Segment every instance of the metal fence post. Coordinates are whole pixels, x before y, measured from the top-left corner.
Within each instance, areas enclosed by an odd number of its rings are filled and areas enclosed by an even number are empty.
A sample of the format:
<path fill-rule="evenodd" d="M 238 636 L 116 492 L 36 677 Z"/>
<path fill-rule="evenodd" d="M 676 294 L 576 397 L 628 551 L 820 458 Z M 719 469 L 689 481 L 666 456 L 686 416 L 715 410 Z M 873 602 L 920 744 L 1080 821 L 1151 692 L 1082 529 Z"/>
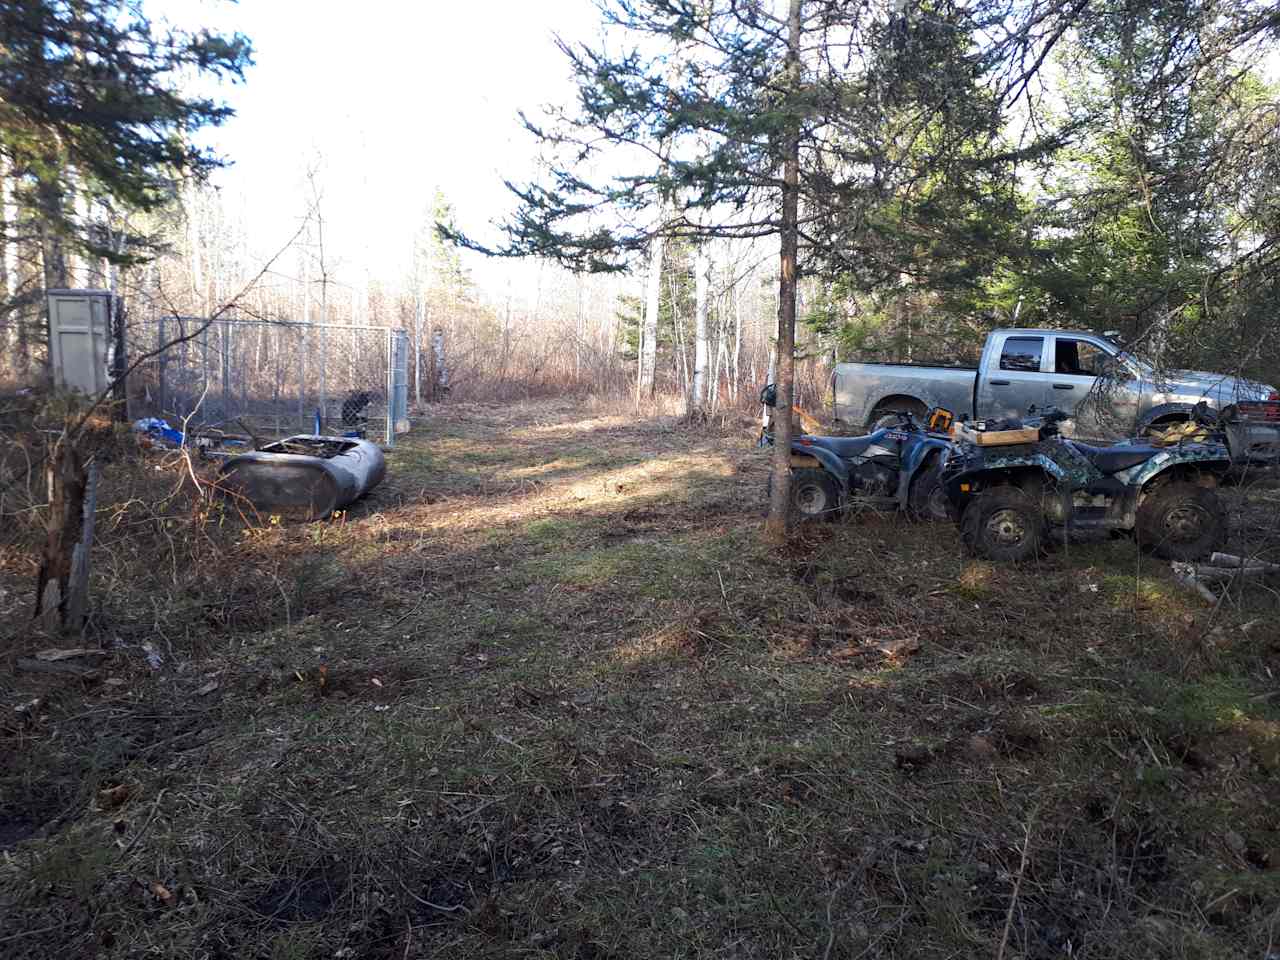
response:
<path fill-rule="evenodd" d="M 207 399 L 209 380 L 209 341 L 210 325 L 206 320 L 202 320 L 202 326 L 200 338 L 201 378 L 200 389 L 193 399 L 193 406 L 189 413 L 195 412 L 198 404 L 200 416 L 205 416 L 204 404 Z"/>
<path fill-rule="evenodd" d="M 298 352 L 299 373 L 298 416 L 304 425 L 306 421 L 306 392 L 305 388 L 306 372 L 306 362 L 309 344 L 309 329 L 305 327 L 301 330 L 300 343 L 300 348 Z"/>
<path fill-rule="evenodd" d="M 221 419 L 225 420 L 230 418 L 229 382 L 230 374 L 231 329 L 229 321 L 224 320 L 222 324 L 221 349 L 222 404 Z"/>
<path fill-rule="evenodd" d="M 387 362 L 386 367 L 386 394 L 387 400 L 386 411 L 386 445 L 389 449 L 395 446 L 394 398 L 395 383 L 394 364 L 394 332 L 389 328 L 385 334 L 385 342 Z"/>
<path fill-rule="evenodd" d="M 282 333 L 277 327 L 273 331 L 273 351 L 276 368 L 273 401 L 272 405 L 275 415 L 275 431 L 278 436 L 281 432 L 280 421 L 281 399 L 280 395 L 283 387 L 283 366 L 281 353 L 282 349 Z"/>
<path fill-rule="evenodd" d="M 328 410 L 326 406 L 327 396 L 327 357 L 329 350 L 329 336 L 323 324 L 313 330 L 318 335 L 320 342 L 320 347 L 317 352 L 319 364 L 318 377 L 318 406 L 320 413 L 322 431 L 327 427 Z"/>

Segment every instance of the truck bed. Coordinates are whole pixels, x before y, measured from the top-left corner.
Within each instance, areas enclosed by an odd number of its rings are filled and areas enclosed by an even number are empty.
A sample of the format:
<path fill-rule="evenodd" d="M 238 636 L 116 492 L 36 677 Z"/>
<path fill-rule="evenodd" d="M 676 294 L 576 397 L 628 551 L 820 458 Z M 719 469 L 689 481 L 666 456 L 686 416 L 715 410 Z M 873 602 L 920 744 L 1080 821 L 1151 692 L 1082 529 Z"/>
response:
<path fill-rule="evenodd" d="M 900 408 L 917 408 L 920 403 L 926 408 L 937 406 L 946 408 L 957 416 L 973 414 L 974 390 L 978 374 L 978 367 L 942 364 L 861 362 L 838 364 L 834 371 L 834 416 L 847 422 L 862 425 L 869 423 L 876 409 L 893 408 L 893 397 L 905 398 Z"/>
<path fill-rule="evenodd" d="M 979 368 L 976 364 L 972 365 L 964 364 L 951 364 L 938 361 L 930 362 L 864 361 L 859 361 L 855 363 L 849 362 L 839 365 L 847 366 L 908 367 L 913 368 L 959 370 L 976 373 Z"/>

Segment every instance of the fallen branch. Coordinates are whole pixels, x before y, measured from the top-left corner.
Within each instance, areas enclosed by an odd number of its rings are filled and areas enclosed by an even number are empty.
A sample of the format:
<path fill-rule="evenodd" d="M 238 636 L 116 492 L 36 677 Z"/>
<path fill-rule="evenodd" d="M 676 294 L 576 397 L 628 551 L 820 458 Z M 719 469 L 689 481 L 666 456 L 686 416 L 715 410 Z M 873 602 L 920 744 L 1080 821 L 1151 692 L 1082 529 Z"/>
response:
<path fill-rule="evenodd" d="M 74 677 L 84 680 L 96 680 L 101 673 L 95 668 L 65 661 L 58 661 L 48 662 L 31 658 L 19 658 L 16 662 L 15 667 L 18 671 L 32 673 L 55 674 Z"/>
<path fill-rule="evenodd" d="M 1006 916 L 1002 935 L 997 954 L 996 960 L 1003 960 L 1006 951 L 1021 887 L 1028 862 L 1028 853 L 1036 811 L 1033 810 L 1024 828 L 1024 842 L 1021 849 L 1020 862 Z"/>
<path fill-rule="evenodd" d="M 1231 580 L 1237 578 L 1253 578 L 1280 575 L 1280 566 L 1273 569 L 1265 567 L 1225 567 L 1202 565 L 1197 565 L 1194 569 L 1194 575 L 1199 578 L 1213 581 Z"/>
<path fill-rule="evenodd" d="M 1280 564 L 1259 560 L 1255 558 L 1246 558 L 1226 553 L 1214 552 L 1209 559 L 1209 564 L 1215 567 L 1219 567 L 1262 571 L 1274 573 L 1280 573 Z"/>

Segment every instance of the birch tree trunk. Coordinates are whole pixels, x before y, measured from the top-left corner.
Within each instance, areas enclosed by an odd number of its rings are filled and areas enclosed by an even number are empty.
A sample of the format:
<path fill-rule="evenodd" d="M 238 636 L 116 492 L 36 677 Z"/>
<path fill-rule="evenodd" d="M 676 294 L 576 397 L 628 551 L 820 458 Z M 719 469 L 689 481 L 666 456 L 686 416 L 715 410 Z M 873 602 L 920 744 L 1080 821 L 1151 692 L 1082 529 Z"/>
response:
<path fill-rule="evenodd" d="M 446 359 L 444 331 L 438 327 L 434 330 L 432 339 L 433 363 L 433 373 L 430 388 L 431 399 L 435 401 L 443 400 L 449 386 L 449 374 Z"/>
<path fill-rule="evenodd" d="M 706 418 L 706 400 L 707 392 L 706 381 L 709 358 L 708 323 L 711 261 L 704 243 L 698 245 L 695 255 L 695 306 L 694 329 L 694 362 L 687 416 L 690 420 L 701 420 Z"/>
<path fill-rule="evenodd" d="M 421 381 L 422 377 L 422 346 L 424 313 L 422 300 L 420 294 L 415 290 L 414 347 L 414 371 L 415 393 L 415 404 L 420 406 L 422 401 Z"/>
<path fill-rule="evenodd" d="M 661 295 L 662 267 L 665 239 L 659 232 L 651 241 L 643 325 L 640 348 L 640 362 L 639 391 L 642 397 L 653 398 L 656 387 L 656 372 L 658 317 Z"/>
<path fill-rule="evenodd" d="M 730 380 L 730 397 L 733 402 L 737 403 L 741 368 L 742 334 L 743 323 L 742 322 L 741 297 L 735 285 L 732 292 L 734 323 L 734 338 Z"/>

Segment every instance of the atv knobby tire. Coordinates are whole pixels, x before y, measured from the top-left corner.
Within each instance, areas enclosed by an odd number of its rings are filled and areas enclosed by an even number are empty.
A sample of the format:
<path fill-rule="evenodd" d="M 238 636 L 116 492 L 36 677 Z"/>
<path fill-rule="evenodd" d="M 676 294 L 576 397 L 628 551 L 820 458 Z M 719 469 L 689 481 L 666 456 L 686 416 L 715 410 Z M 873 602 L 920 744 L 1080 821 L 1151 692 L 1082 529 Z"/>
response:
<path fill-rule="evenodd" d="M 1206 557 L 1224 544 L 1227 538 L 1227 515 L 1220 499 L 1213 489 L 1183 482 L 1170 484 L 1160 488 L 1148 495 L 1137 511 L 1136 528 L 1139 543 L 1164 559 L 1190 561 Z"/>
<path fill-rule="evenodd" d="M 913 480 L 909 496 L 909 512 L 912 519 L 919 521 L 953 521 L 957 518 L 955 511 L 947 497 L 942 482 L 942 469 L 936 457 L 927 468 Z"/>
<path fill-rule="evenodd" d="M 999 486 L 985 491 L 974 498 L 966 508 L 961 519 L 961 533 L 966 549 L 973 554 L 990 560 L 1016 563 L 1034 559 L 1039 553 L 1045 530 L 1044 516 L 1039 503 L 1020 489 L 1010 486 Z"/>
<path fill-rule="evenodd" d="M 791 479 L 790 506 L 794 517 L 802 522 L 831 521 L 838 519 L 841 508 L 839 484 L 830 474 L 819 468 L 793 468 Z M 771 500 L 773 476 L 769 476 L 767 484 L 767 499 Z"/>

